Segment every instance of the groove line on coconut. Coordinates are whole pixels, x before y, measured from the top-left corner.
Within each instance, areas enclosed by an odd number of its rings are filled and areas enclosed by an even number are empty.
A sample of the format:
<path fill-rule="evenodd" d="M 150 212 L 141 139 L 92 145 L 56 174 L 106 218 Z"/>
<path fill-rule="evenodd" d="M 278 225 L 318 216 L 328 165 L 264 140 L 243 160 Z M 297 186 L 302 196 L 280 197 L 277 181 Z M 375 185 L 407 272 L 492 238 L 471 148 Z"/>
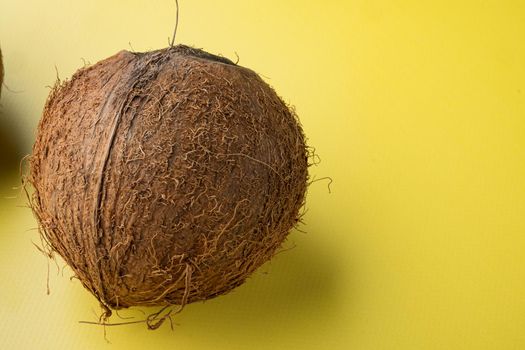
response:
<path fill-rule="evenodd" d="M 104 176 L 105 170 L 113 144 L 114 137 L 117 129 L 122 111 L 127 102 L 128 97 L 122 101 L 121 106 L 114 118 L 114 120 L 107 145 L 102 158 L 103 160 L 98 176 L 96 187 L 95 203 L 93 207 L 93 219 L 92 226 L 95 231 L 92 235 L 98 240 L 93 242 L 93 249 L 97 249 L 101 242 L 103 231 L 100 229 L 99 214 L 102 204 L 102 193 L 104 181 Z M 100 257 L 96 262 L 98 273 L 97 275 L 99 288 L 101 289 L 102 296 L 97 297 L 104 310 L 104 319 L 111 317 L 111 311 L 109 305 L 104 302 L 104 296 L 106 293 L 101 273 L 102 271 L 101 261 L 103 257 Z M 114 85 L 110 92 L 107 100 L 99 114 L 99 120 L 101 115 L 106 113 L 106 109 L 114 97 L 115 90 L 117 89 L 118 85 Z"/>
<path fill-rule="evenodd" d="M 116 112 L 107 143 L 103 157 L 102 165 L 98 176 L 96 201 L 94 209 L 93 227 L 95 231 L 94 235 L 99 239 L 94 246 L 98 247 L 101 246 L 101 240 L 103 236 L 103 230 L 100 226 L 99 214 L 102 209 L 103 201 L 103 195 L 104 179 L 105 173 L 114 144 L 117 131 L 120 126 L 121 119 L 124 112 L 129 106 L 129 101 L 135 97 L 136 89 L 142 79 L 148 72 L 151 66 L 155 64 L 157 60 L 163 59 L 161 57 L 154 56 L 144 64 L 140 65 L 134 64 L 129 73 L 127 80 L 121 82 L 121 85 L 130 85 L 129 92 L 125 97 Z M 103 256 L 97 262 L 100 279 L 100 287 L 104 295 L 106 291 L 104 287 L 103 278 L 101 274 L 103 270 L 101 264 Z M 100 298 L 100 302 L 104 305 L 106 315 L 104 317 L 106 320 L 112 314 L 108 304 L 104 302 L 105 296 Z M 115 85 L 111 91 L 109 100 L 113 97 L 115 91 L 119 85 Z M 108 113 L 104 108 L 100 111 L 100 115 Z M 119 307 L 118 296 L 116 302 L 116 306 Z M 110 257 L 112 255 L 108 253 Z"/>

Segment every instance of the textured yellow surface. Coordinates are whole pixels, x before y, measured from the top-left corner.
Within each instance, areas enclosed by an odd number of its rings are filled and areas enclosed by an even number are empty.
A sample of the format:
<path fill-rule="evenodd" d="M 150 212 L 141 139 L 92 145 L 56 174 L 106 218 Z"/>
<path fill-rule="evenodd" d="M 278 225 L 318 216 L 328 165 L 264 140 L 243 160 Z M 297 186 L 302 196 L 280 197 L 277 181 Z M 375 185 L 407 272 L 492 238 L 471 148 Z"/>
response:
<path fill-rule="evenodd" d="M 207 302 L 191 305 L 175 318 L 175 330 L 147 331 L 143 325 L 108 328 L 109 346 L 100 327 L 79 324 L 78 320 L 94 320 L 100 311 L 95 301 L 75 280 L 69 282 L 70 270 L 50 264 L 50 296 L 46 296 L 46 260 L 30 242 L 39 242 L 32 217 L 18 196 L 16 176 L 4 176 L 0 188 L 0 349 L 9 349 L 383 349 L 525 349 L 525 67 L 525 4 L 520 1 L 233 1 L 182 1 L 178 40 L 233 58 L 239 53 L 240 63 L 262 73 L 285 99 L 296 106 L 311 145 L 316 147 L 323 160 L 311 173 L 318 177 L 331 176 L 334 181 L 329 195 L 325 181 L 316 182 L 309 191 L 306 233 L 292 232 L 288 245 L 297 247 L 279 255 L 233 293 Z M 17 92 L 3 91 L 0 124 L 28 150 L 49 86 L 54 82 L 56 66 L 61 77 L 69 77 L 85 60 L 93 63 L 131 45 L 137 51 L 166 47 L 174 19 L 174 1 L 113 1 L 3 0 L 0 7 L 0 41 L 5 60 L 7 86 Z M 122 316 L 142 317 L 140 311 L 123 311 Z"/>

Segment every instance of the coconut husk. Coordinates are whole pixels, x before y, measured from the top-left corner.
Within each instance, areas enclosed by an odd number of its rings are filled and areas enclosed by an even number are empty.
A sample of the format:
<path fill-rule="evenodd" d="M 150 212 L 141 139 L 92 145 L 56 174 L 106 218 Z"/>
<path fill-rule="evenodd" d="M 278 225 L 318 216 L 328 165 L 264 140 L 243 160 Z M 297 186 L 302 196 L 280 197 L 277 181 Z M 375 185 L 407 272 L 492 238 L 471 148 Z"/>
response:
<path fill-rule="evenodd" d="M 30 181 L 34 188 L 31 203 L 47 247 L 64 259 L 84 286 L 109 310 L 133 306 L 180 305 L 209 299 L 225 293 L 240 285 L 260 266 L 274 255 L 298 220 L 306 193 L 308 158 L 303 131 L 295 114 L 257 74 L 224 58 L 182 45 L 145 53 L 121 52 L 92 66 L 79 69 L 69 81 L 58 83 L 50 94 L 44 109 L 30 161 Z"/>
<path fill-rule="evenodd" d="M 4 75 L 3 59 L 1 49 L 0 50 L 0 97 L 1 95 L 3 83 Z"/>

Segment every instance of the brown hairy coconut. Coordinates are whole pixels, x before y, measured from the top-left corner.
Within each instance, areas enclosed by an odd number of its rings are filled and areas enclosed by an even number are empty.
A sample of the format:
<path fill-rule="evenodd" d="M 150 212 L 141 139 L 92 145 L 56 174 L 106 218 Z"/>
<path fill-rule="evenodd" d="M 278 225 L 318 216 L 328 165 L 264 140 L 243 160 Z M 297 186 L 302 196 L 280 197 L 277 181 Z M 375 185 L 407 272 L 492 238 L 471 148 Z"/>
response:
<path fill-rule="evenodd" d="M 0 95 L 1 97 L 1 92 L 3 83 L 4 73 L 3 62 L 1 48 L 0 50 Z"/>
<path fill-rule="evenodd" d="M 251 273 L 273 256 L 299 218 L 307 186 L 308 155 L 302 129 L 294 113 L 257 74 L 226 59 L 182 44 L 164 49 L 145 53 L 121 52 L 92 66 L 81 69 L 70 80 L 55 87 L 48 98 L 39 127 L 30 162 L 30 181 L 35 189 L 31 202 L 48 248 L 62 256 L 82 283 L 101 303 L 109 317 L 111 310 L 133 306 L 180 305 L 208 299 L 225 293 L 242 284 Z"/>

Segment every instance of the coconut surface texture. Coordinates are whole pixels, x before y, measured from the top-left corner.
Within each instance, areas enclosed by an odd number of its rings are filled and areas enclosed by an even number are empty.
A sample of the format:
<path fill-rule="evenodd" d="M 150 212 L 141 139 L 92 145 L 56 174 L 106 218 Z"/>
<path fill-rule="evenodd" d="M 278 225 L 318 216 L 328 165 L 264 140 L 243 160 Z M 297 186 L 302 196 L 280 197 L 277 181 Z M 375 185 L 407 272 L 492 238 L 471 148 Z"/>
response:
<path fill-rule="evenodd" d="M 84 286 L 109 310 L 135 306 L 184 304 L 208 299 L 225 293 L 242 284 L 251 273 L 274 255 L 290 231 L 299 221 L 308 181 L 308 155 L 304 134 L 295 114 L 257 74 L 224 58 L 182 45 L 145 53 L 121 52 L 92 66 L 79 69 L 69 81 L 57 84 L 49 96 L 39 125 L 31 159 L 29 181 L 34 189 L 31 201 L 47 249 L 62 256 Z"/>
<path fill-rule="evenodd" d="M 0 50 L 0 97 L 1 95 L 2 87 L 3 83 L 4 73 L 3 62 L 1 48 Z"/>

